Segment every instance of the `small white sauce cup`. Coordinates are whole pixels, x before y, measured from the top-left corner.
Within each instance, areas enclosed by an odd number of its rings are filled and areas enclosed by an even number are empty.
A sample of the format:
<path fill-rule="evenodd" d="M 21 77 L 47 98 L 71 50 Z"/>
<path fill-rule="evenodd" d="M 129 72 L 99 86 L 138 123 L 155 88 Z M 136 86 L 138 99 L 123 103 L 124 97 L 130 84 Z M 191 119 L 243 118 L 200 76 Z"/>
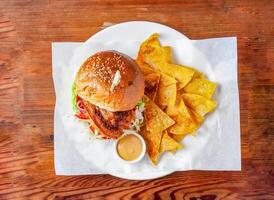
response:
<path fill-rule="evenodd" d="M 140 161 L 141 161 L 144 156 L 146 152 L 146 144 L 142 136 L 133 130 L 126 130 L 122 136 L 117 139 L 115 146 L 115 150 L 118 157 L 123 161 L 127 163 L 136 163 Z M 117 149 L 117 146 L 119 142 L 123 137 L 127 136 L 128 135 L 133 135 L 137 137 L 141 142 L 142 146 L 142 151 L 139 157 L 134 160 L 125 160 L 122 158 L 120 156 Z"/>

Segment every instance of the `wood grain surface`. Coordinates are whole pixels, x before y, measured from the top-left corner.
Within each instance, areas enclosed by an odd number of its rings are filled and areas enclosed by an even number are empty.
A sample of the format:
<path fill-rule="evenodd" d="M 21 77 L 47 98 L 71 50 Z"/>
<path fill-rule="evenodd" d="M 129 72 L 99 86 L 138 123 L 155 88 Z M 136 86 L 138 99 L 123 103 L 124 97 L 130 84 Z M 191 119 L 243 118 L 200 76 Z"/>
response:
<path fill-rule="evenodd" d="M 257 0 L 202 1 L 150 0 L 109 1 L 103 0 L 86 1 L 66 0 L 0 0 L 0 199 L 189 199 L 193 200 L 234 199 L 274 199 L 274 63 L 274 0 Z M 212 172 L 200 171 L 178 172 L 160 179 L 145 181 L 132 181 L 124 180 L 107 175 L 87 176 L 55 176 L 53 158 L 53 114 L 55 99 L 52 77 L 51 52 L 51 41 L 84 41 L 99 30 L 114 23 L 124 22 L 130 20 L 145 20 L 163 23 L 181 31 L 191 39 L 198 39 L 229 36 L 237 36 L 238 42 L 238 54 L 241 124 L 242 171 L 236 172 Z"/>

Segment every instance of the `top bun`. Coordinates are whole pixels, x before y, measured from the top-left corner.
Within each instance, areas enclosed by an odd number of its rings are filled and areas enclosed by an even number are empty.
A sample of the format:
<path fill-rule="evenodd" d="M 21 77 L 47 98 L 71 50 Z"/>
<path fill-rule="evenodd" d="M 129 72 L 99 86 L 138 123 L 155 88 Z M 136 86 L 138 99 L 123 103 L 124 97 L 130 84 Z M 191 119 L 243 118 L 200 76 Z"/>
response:
<path fill-rule="evenodd" d="M 94 105 L 112 112 L 121 111 L 125 111 L 133 109 L 144 94 L 144 78 L 136 62 L 128 56 L 116 51 L 103 51 L 95 54 L 87 59 L 82 65 L 77 73 L 75 81 L 77 93 L 80 97 Z"/>

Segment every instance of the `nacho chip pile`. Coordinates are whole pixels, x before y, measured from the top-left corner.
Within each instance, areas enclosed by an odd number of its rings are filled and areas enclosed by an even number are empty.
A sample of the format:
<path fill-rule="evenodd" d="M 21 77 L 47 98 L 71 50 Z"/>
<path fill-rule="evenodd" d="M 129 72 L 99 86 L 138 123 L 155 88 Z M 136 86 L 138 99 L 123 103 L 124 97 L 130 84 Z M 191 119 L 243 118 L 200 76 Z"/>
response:
<path fill-rule="evenodd" d="M 218 103 L 212 99 L 212 97 L 217 87 L 216 83 L 210 81 L 199 71 L 191 67 L 179 65 L 172 63 L 172 51 L 171 47 L 161 45 L 158 39 L 159 34 L 154 34 L 141 44 L 138 55 L 137 61 L 145 78 L 145 98 L 146 108 L 144 113 L 145 119 L 145 125 L 142 129 L 141 132 L 147 144 L 147 152 L 153 164 L 157 165 L 160 155 L 167 151 L 173 153 L 183 148 L 181 142 L 184 137 L 189 134 L 194 135 L 203 122 L 206 114 L 213 111 Z"/>

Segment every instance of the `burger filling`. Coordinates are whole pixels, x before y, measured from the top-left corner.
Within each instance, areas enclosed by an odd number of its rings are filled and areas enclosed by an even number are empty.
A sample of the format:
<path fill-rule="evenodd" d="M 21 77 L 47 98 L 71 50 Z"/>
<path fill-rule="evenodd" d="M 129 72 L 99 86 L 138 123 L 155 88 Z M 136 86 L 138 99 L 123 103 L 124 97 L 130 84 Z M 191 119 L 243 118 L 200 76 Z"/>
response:
<path fill-rule="evenodd" d="M 127 111 L 112 112 L 101 108 L 90 103 L 82 99 L 77 95 L 74 87 L 73 86 L 72 96 L 73 100 L 72 104 L 75 112 L 76 111 L 75 115 L 78 119 L 86 121 L 90 124 L 89 128 L 92 134 L 98 138 L 106 139 L 111 138 L 117 138 L 123 134 L 125 130 L 135 130 L 139 131 L 142 124 L 144 120 L 143 113 L 145 106 L 144 100 L 143 99 L 139 101 L 134 109 Z"/>

